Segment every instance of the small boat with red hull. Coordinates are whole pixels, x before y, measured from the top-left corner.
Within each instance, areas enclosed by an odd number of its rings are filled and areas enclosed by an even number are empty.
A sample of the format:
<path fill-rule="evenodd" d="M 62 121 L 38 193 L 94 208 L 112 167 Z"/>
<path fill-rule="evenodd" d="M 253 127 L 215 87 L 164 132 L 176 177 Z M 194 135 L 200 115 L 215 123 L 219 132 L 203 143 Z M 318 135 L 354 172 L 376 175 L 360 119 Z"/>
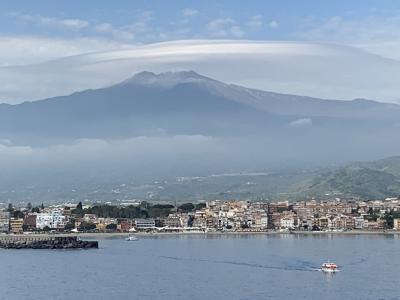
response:
<path fill-rule="evenodd" d="M 329 273 L 334 273 L 339 271 L 337 264 L 330 262 L 326 262 L 328 263 L 323 263 L 321 267 L 321 271 Z"/>

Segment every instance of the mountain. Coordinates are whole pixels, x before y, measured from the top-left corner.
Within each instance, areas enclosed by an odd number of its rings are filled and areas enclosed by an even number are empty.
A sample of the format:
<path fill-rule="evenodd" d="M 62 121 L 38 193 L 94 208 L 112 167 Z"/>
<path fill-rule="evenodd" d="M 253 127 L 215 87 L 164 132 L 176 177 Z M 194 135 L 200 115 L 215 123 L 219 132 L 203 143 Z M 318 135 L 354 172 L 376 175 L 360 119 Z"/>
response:
<path fill-rule="evenodd" d="M 350 100 L 356 98 L 375 99 L 387 102 L 395 102 L 399 98 L 400 90 L 398 79 L 400 75 L 400 61 L 376 55 L 356 47 L 325 43 L 311 42 L 220 40 L 200 40 L 196 39 L 137 45 L 112 51 L 95 52 L 65 57 L 38 64 L 0 67 L 0 98 L 8 103 L 15 103 L 28 100 L 44 99 L 60 95 L 65 95 L 85 89 L 102 87 L 119 82 L 142 70 L 148 70 L 158 72 L 187 69 L 227 82 L 258 89 L 297 95 L 305 95 L 321 98 Z"/>
<path fill-rule="evenodd" d="M 0 103 L 0 203 L 18 199 L 29 199 L 32 203 L 47 198 L 52 200 L 82 197 L 100 200 L 133 197 L 171 199 L 196 197 L 285 198 L 293 199 L 307 195 L 322 197 L 336 195 L 356 195 L 368 197 L 383 197 L 397 194 L 399 165 L 392 160 L 356 164 L 343 169 L 331 168 L 321 170 L 321 166 L 344 165 L 351 161 L 370 161 L 399 154 L 400 105 L 358 99 L 351 101 L 329 100 L 261 91 L 224 83 L 201 75 L 193 71 L 159 73 L 141 72 L 117 84 L 99 89 L 81 91 L 69 95 L 13 105 Z M 206 177 L 210 174 L 234 174 L 261 172 L 267 175 L 227 177 Z M 171 178 L 204 178 L 175 183 Z M 113 185 L 129 185 L 128 192 Z M 152 184 L 163 179 L 168 178 L 168 184 Z"/>
<path fill-rule="evenodd" d="M 400 105 L 383 103 L 368 100 L 358 99 L 352 101 L 326 100 L 307 97 L 266 92 L 223 83 L 198 74 L 193 71 L 158 73 L 142 72 L 118 84 L 104 88 L 77 92 L 70 95 L 14 105 L 0 104 L 0 137 L 18 144 L 39 144 L 43 142 L 52 143 L 65 139 L 70 140 L 82 138 L 124 138 L 162 132 L 169 134 L 192 134 L 232 136 L 268 134 L 282 138 L 291 138 L 293 127 L 306 126 L 316 134 L 322 134 L 340 137 L 343 132 L 363 133 L 383 130 L 387 132 L 398 128 L 400 117 Z"/>

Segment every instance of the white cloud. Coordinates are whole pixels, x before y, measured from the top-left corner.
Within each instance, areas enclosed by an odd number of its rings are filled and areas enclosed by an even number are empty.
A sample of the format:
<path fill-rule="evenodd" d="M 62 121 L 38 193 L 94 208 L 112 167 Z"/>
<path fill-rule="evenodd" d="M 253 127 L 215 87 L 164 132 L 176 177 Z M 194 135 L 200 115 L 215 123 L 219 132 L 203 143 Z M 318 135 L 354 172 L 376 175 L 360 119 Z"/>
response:
<path fill-rule="evenodd" d="M 34 23 L 50 27 L 61 27 L 69 29 L 76 30 L 82 29 L 87 27 L 91 24 L 88 21 L 79 19 L 66 19 L 50 17 L 41 16 L 41 15 L 19 14 L 13 14 L 16 18 L 22 21 L 27 22 Z"/>
<path fill-rule="evenodd" d="M 152 161 L 162 161 L 166 158 L 178 160 L 188 156 L 202 156 L 213 153 L 218 149 L 222 150 L 217 139 L 209 136 L 197 135 L 177 135 L 173 136 L 142 136 L 125 139 L 108 141 L 100 139 L 80 139 L 64 144 L 55 144 L 44 147 L 37 147 L 6 144 L 0 144 L 0 163 L 3 167 L 8 166 L 21 167 L 29 167 L 33 165 L 63 165 L 67 167 L 72 163 L 81 164 L 96 163 L 94 164 L 121 162 L 134 161 L 133 158 L 140 164 L 144 162 L 150 163 Z"/>
<path fill-rule="evenodd" d="M 238 38 L 243 37 L 245 33 L 240 27 L 240 26 L 235 25 L 231 27 L 229 31 L 232 36 Z"/>
<path fill-rule="evenodd" d="M 198 10 L 190 8 L 186 8 L 182 10 L 182 12 L 183 16 L 187 17 L 191 17 L 197 15 L 199 13 Z"/>
<path fill-rule="evenodd" d="M 342 16 L 336 15 L 330 17 L 322 21 L 317 21 L 311 18 L 304 21 L 304 31 L 297 34 L 298 36 L 305 39 L 315 41 L 323 41 L 358 46 L 378 54 L 388 57 L 400 60 L 400 11 L 392 10 L 394 11 L 377 11 L 370 15 L 357 15 L 351 14 Z"/>
<path fill-rule="evenodd" d="M 274 21 L 269 22 L 268 26 L 273 29 L 274 29 L 279 27 L 279 23 L 277 21 L 273 20 Z"/>
<path fill-rule="evenodd" d="M 135 37 L 135 32 L 126 27 L 122 28 L 117 28 L 112 25 L 113 24 L 107 23 L 102 23 L 95 26 L 95 30 L 100 33 L 110 34 L 112 37 L 118 40 L 125 40 L 129 41 L 134 39 Z"/>
<path fill-rule="evenodd" d="M 209 32 L 212 37 L 216 37 L 223 38 L 231 36 L 236 38 L 243 37 L 245 33 L 241 28 L 240 26 L 236 24 L 235 20 L 234 20 L 230 18 L 219 18 L 213 20 L 208 23 L 207 28 Z"/>
<path fill-rule="evenodd" d="M 263 25 L 263 16 L 258 14 L 251 17 L 250 19 L 246 24 L 247 26 L 253 30 L 257 30 L 261 28 Z"/>
<path fill-rule="evenodd" d="M 327 44 L 316 43 L 215 40 L 187 40 L 134 46 L 120 50 L 100 52 L 75 56 L 36 65 L 14 68 L 0 68 L 0 99 L 9 102 L 18 102 L 24 100 L 31 100 L 66 94 L 82 89 L 103 87 L 126 79 L 134 73 L 146 70 L 157 72 L 192 69 L 200 73 L 222 81 L 270 91 L 327 98 L 342 99 L 365 98 L 388 101 L 397 101 L 400 90 L 398 82 L 400 75 L 400 63 L 382 58 L 356 48 Z"/>
<path fill-rule="evenodd" d="M 120 49 L 128 47 L 129 45 L 99 38 L 83 38 L 61 39 L 26 36 L 0 36 L 0 55 L 2 58 L 0 62 L 0 66 L 21 65 L 40 63 L 62 57 L 76 55 L 89 52 L 113 50 Z"/>
<path fill-rule="evenodd" d="M 108 35 L 117 40 L 132 41 L 136 39 L 138 35 L 154 31 L 150 24 L 153 18 L 153 13 L 150 11 L 139 11 L 135 18 L 136 22 L 122 26 L 115 26 L 109 23 L 100 23 L 95 26 L 95 30 L 99 33 Z"/>

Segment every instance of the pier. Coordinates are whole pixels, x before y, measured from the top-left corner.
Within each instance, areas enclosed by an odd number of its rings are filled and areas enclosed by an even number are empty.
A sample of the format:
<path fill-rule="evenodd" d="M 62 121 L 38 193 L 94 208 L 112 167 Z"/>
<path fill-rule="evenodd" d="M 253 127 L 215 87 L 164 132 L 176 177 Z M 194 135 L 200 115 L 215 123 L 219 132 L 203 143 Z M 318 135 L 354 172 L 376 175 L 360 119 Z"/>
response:
<path fill-rule="evenodd" d="M 65 235 L 57 235 L 53 236 L 49 235 L 4 235 L 0 237 L 0 248 L 9 249 L 98 249 L 98 241 L 83 241 L 77 238 L 77 236 Z"/>

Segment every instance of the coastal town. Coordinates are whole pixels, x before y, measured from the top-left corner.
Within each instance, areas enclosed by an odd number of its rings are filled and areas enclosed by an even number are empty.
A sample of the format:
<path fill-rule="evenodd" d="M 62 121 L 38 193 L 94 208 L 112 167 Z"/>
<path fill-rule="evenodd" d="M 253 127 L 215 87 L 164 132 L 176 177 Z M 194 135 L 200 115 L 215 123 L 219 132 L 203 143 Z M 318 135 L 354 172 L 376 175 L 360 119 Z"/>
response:
<path fill-rule="evenodd" d="M 295 202 L 291 203 L 287 201 L 277 202 L 225 201 L 220 200 L 208 201 L 196 203 L 185 203 L 180 205 L 164 204 L 153 204 L 146 202 L 130 202 L 117 204 L 94 204 L 88 205 L 67 203 L 56 205 L 34 207 L 30 204 L 25 207 L 14 207 L 10 204 L 0 211 L 0 233 L 9 234 L 88 232 L 95 233 L 164 232 L 279 232 L 301 231 L 305 232 L 384 231 L 400 230 L 400 198 L 388 198 L 384 200 L 372 200 L 368 201 L 335 199 L 331 201 L 322 201 L 312 200 Z"/>

